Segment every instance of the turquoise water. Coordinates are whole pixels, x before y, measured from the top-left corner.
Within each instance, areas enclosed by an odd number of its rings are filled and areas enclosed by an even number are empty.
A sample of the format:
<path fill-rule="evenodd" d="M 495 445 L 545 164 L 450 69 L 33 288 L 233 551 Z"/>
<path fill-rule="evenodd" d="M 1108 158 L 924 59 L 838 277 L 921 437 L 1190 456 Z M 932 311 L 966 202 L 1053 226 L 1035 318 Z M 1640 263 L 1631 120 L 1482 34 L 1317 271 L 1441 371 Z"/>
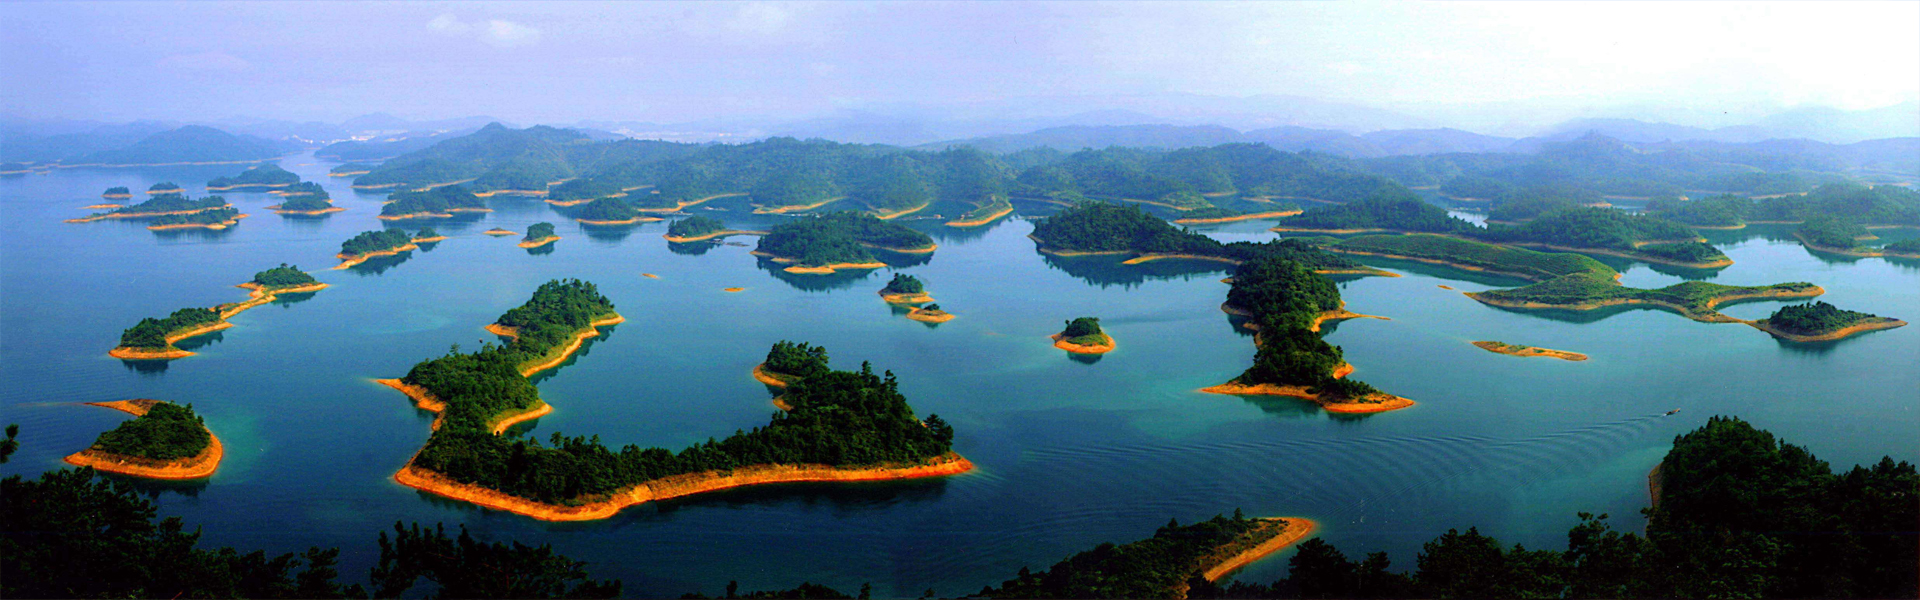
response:
<path fill-rule="evenodd" d="M 1521 313 L 1483 306 L 1459 293 L 1520 283 L 1416 263 L 1370 262 L 1406 276 L 1342 280 L 1349 309 L 1393 319 L 1341 322 L 1327 339 L 1344 347 L 1359 379 L 1421 403 L 1408 411 L 1336 418 L 1294 399 L 1221 397 L 1194 390 L 1232 378 L 1251 361 L 1253 345 L 1218 309 L 1226 291 L 1219 265 L 1183 261 L 1124 267 L 1109 257 L 1055 258 L 1035 253 L 1024 219 L 966 232 L 918 221 L 942 246 L 932 257 L 887 257 L 922 280 L 956 320 L 935 326 L 907 320 L 876 297 L 888 271 L 812 278 L 768 270 L 739 246 L 669 248 L 661 222 L 626 228 L 582 228 L 537 199 L 493 197 L 494 213 L 430 224 L 453 239 L 345 272 L 328 270 L 341 240 L 374 227 L 381 195 L 356 194 L 309 155 L 282 165 L 327 187 L 347 211 L 316 219 L 282 217 L 262 209 L 279 198 L 261 193 L 226 193 L 250 217 L 229 231 L 156 234 L 133 222 L 63 224 L 107 187 L 177 180 L 198 196 L 206 180 L 241 168 L 73 170 L 0 179 L 0 421 L 21 423 L 23 447 L 4 473 L 41 473 L 124 417 L 80 402 L 146 397 L 193 403 L 228 448 L 218 475 L 196 484 L 142 484 L 167 514 L 204 528 L 207 543 L 288 552 L 314 545 L 343 547 L 343 572 L 361 578 L 375 557 L 374 534 L 398 520 L 464 524 L 479 537 L 552 544 L 640 596 L 718 591 L 737 578 L 745 589 L 788 588 L 804 580 L 887 595 L 964 594 L 1102 542 L 1141 539 L 1172 516 L 1185 522 L 1231 511 L 1318 519 L 1324 537 L 1352 553 L 1381 549 L 1409 568 L 1420 544 L 1452 527 L 1476 526 L 1509 542 L 1559 548 L 1578 511 L 1608 512 L 1624 530 L 1643 527 L 1644 477 L 1676 436 L 1715 414 L 1737 414 L 1844 466 L 1880 458 L 1919 459 L 1920 326 L 1817 345 L 1788 345 L 1740 324 L 1703 324 L 1653 309 L 1571 314 Z M 892 369 L 919 413 L 939 413 L 957 428 L 957 449 L 980 467 L 964 477 L 899 483 L 766 486 L 630 508 L 605 522 L 550 524 L 448 501 L 397 485 L 389 477 L 425 439 L 430 416 L 371 379 L 399 376 L 420 359 L 494 338 L 480 328 L 556 276 L 593 280 L 628 319 L 537 384 L 556 412 L 522 429 L 530 435 L 597 434 L 610 443 L 679 447 L 767 422 L 769 393 L 747 374 L 777 339 L 826 344 L 840 368 Z M 1698 277 L 1730 285 L 1812 280 L 1840 307 L 1911 319 L 1920 315 L 1920 263 L 1812 255 L 1778 231 L 1709 232 L 1736 264 L 1718 272 L 1659 271 L 1621 261 L 1627 285 L 1658 286 Z M 121 330 L 145 316 L 245 298 L 233 285 L 284 261 L 308 269 L 332 288 L 240 314 L 233 328 L 188 344 L 200 355 L 168 363 L 128 363 L 105 356 Z M 1072 359 L 1046 339 L 1066 318 L 1098 315 L 1120 347 L 1095 361 Z M 479 233 L 496 225 L 518 231 L 537 221 L 554 221 L 565 239 L 539 253 Z M 1494 355 L 1467 345 L 1481 338 L 1589 353 L 1585 363 Z M 1222 240 L 1270 238 L 1259 222 L 1207 228 Z M 1285 555 L 1253 565 L 1240 576 L 1264 582 L 1285 573 Z M 738 228 L 767 225 L 734 208 L 711 212 Z M 1724 310 L 1743 319 L 1762 316 L 1780 303 L 1758 302 Z"/>

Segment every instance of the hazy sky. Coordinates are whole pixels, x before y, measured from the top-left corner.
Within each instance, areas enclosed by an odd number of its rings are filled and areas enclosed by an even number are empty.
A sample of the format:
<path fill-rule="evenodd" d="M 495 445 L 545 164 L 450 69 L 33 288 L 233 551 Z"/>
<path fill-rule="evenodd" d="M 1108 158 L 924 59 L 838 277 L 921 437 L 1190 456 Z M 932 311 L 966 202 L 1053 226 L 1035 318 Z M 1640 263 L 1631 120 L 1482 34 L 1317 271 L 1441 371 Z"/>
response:
<path fill-rule="evenodd" d="M 0 112 L 34 117 L 212 119 L 234 116 L 334 120 L 378 110 L 416 119 L 484 114 L 525 122 L 608 119 L 668 122 L 741 115 L 809 116 L 841 109 L 1019 105 L 1018 98 L 1178 94 L 1309 96 L 1411 112 L 1521 106 L 1571 108 L 1661 106 L 1708 114 L 1754 112 L 1807 104 L 1867 109 L 1920 98 L 1920 2 L 1303 3 L 629 3 L 601 4 L 264 2 L 258 3 L 11 2 L 0 4 Z"/>

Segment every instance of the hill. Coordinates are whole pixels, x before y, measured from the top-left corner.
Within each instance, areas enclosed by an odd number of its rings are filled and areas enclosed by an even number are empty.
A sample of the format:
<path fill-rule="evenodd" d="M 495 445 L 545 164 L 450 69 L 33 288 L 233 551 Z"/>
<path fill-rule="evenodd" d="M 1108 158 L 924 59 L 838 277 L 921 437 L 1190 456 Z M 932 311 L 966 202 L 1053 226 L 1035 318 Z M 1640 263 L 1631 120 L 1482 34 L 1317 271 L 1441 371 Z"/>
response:
<path fill-rule="evenodd" d="M 150 135 L 128 147 L 99 151 L 69 161 L 75 164 L 132 165 L 263 161 L 279 157 L 293 149 L 289 144 L 247 136 L 238 136 L 210 127 L 192 125 Z"/>

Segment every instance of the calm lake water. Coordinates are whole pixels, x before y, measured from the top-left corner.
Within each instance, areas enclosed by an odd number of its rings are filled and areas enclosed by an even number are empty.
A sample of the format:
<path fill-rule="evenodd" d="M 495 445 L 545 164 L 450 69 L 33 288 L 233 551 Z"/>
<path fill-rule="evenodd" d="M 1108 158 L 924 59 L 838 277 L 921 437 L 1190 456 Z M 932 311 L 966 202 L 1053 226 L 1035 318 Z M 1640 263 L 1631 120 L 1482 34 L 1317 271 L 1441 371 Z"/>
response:
<path fill-rule="evenodd" d="M 1239 374 L 1255 350 L 1220 311 L 1223 269 L 1203 262 L 1121 266 L 1112 258 L 1057 259 L 1035 253 L 1024 219 L 966 232 L 915 221 L 941 244 L 931 259 L 893 257 L 959 319 L 935 327 L 905 319 L 875 296 L 889 271 L 812 278 L 770 271 L 739 245 L 677 251 L 661 239 L 665 226 L 583 228 L 537 199 L 494 197 L 492 214 L 430 224 L 452 238 L 433 247 L 347 271 L 330 271 L 340 241 L 372 228 L 383 194 L 357 194 L 325 172 L 334 164 L 297 155 L 282 165 L 327 187 L 346 211 L 318 219 L 282 217 L 263 209 L 280 198 L 262 193 L 225 193 L 249 218 L 228 231 L 155 233 L 134 222 L 65 223 L 106 188 L 178 181 L 199 197 L 207 180 L 242 167 L 75 170 L 0 178 L 0 422 L 21 423 L 23 448 L 3 473 L 32 475 L 53 468 L 125 416 L 78 403 L 145 396 L 193 404 L 228 448 L 217 476 L 197 484 L 140 483 L 168 514 L 204 529 L 206 543 L 280 552 L 338 545 L 349 579 L 362 579 L 377 555 L 374 536 L 397 521 L 464 525 L 481 538 L 551 544 L 638 595 L 718 594 L 730 579 L 749 589 L 787 588 L 807 580 L 851 592 L 870 581 L 878 595 L 965 594 L 1103 542 L 1142 539 L 1172 516 L 1186 522 L 1220 513 L 1311 517 L 1349 556 L 1380 549 L 1409 569 L 1420 544 L 1452 528 L 1475 526 L 1510 543 L 1561 548 L 1578 511 L 1611 513 L 1618 528 L 1642 529 L 1646 474 L 1681 434 L 1715 414 L 1736 414 L 1844 466 L 1880 458 L 1920 459 L 1920 326 L 1880 332 L 1829 344 L 1786 344 L 1740 324 L 1702 324 L 1654 309 L 1572 314 L 1520 313 L 1480 305 L 1459 293 L 1521 283 L 1395 260 L 1369 262 L 1406 276 L 1342 281 L 1349 309 L 1393 319 L 1341 322 L 1327 339 L 1344 347 L 1359 379 L 1421 403 L 1410 410 L 1356 418 L 1331 416 L 1292 398 L 1246 399 L 1195 392 Z M 401 376 L 416 361 L 494 338 L 480 329 L 549 278 L 576 277 L 595 282 L 628 319 L 537 384 L 556 412 L 523 429 L 527 435 L 596 434 L 609 443 L 679 447 L 766 423 L 770 394 L 747 374 L 776 340 L 824 343 L 838 368 L 892 369 L 916 410 L 949 419 L 977 472 L 952 479 L 901 483 L 769 486 L 634 507 L 602 522 L 551 524 L 424 495 L 390 480 L 427 436 L 430 417 L 371 379 Z M 1734 284 L 1815 281 L 1838 307 L 1920 319 L 1920 262 L 1815 256 L 1792 241 L 1786 228 L 1707 233 L 1737 264 L 1713 274 L 1615 262 L 1629 286 L 1660 286 L 1692 278 Z M 229 330 L 184 344 L 200 355 L 168 363 L 127 363 L 107 356 L 120 331 L 144 317 L 245 298 L 234 285 L 281 262 L 297 264 L 333 287 L 243 313 Z M 1076 316 L 1099 316 L 1120 347 L 1097 361 L 1073 360 L 1046 338 Z M 535 221 L 554 221 L 564 238 L 545 253 L 480 234 L 494 226 L 520 231 Z M 1587 353 L 1587 363 L 1495 355 L 1468 345 L 1486 339 Z M 1263 582 L 1285 574 L 1285 553 L 1247 568 L 1239 577 Z M 1262 223 L 1210 228 L 1221 239 L 1270 239 Z M 769 225 L 737 207 L 712 213 L 737 228 Z M 1724 311 L 1756 319 L 1780 304 L 1760 301 Z"/>

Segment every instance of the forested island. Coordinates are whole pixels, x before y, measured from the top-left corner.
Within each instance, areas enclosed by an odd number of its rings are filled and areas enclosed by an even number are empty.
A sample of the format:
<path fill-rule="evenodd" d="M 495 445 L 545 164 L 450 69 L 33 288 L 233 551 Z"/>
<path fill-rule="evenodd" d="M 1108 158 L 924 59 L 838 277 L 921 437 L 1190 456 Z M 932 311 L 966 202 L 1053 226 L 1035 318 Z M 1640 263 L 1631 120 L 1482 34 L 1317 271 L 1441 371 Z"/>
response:
<path fill-rule="evenodd" d="M 884 301 L 893 304 L 919 304 L 933 302 L 933 298 L 926 292 L 924 283 L 915 276 L 902 273 L 895 273 L 888 283 L 879 292 Z"/>
<path fill-rule="evenodd" d="M 1257 331 L 1254 365 L 1228 383 L 1202 389 L 1211 393 L 1243 395 L 1281 395 L 1313 401 L 1330 413 L 1367 413 L 1388 411 L 1414 406 L 1414 401 L 1386 394 L 1365 383 L 1345 378 L 1352 370 L 1339 347 L 1326 343 L 1321 337 L 1320 326 L 1323 321 L 1364 316 L 1346 311 L 1337 288 L 1333 282 L 1295 261 L 1271 256 L 1244 262 L 1236 268 L 1223 310 L 1249 318 L 1248 325 Z"/>
<path fill-rule="evenodd" d="M 929 236 L 901 225 L 882 220 L 870 214 L 842 211 L 811 217 L 800 218 L 774 226 L 762 237 L 753 253 L 788 266 L 784 270 L 790 273 L 823 274 L 842 269 L 871 269 L 886 267 L 869 252 L 870 248 L 906 253 L 925 253 L 934 251 L 937 247 Z"/>
<path fill-rule="evenodd" d="M 482 232 L 486 235 L 499 237 L 502 236 L 510 236 L 515 234 L 516 232 L 502 228 L 496 227 Z"/>
<path fill-rule="evenodd" d="M 530 301 L 495 322 L 515 327 L 516 335 L 505 345 L 488 344 L 472 354 L 455 352 L 417 364 L 404 378 L 382 382 L 405 392 L 422 407 L 441 413 L 426 445 L 396 477 L 401 483 L 434 493 L 544 520 L 589 520 L 609 517 L 627 505 L 746 485 L 799 481 L 842 481 L 951 475 L 971 469 L 971 464 L 950 451 L 953 429 L 935 415 L 919 421 L 898 391 L 892 374 L 876 375 L 866 365 L 858 372 L 813 370 L 783 365 L 809 374 L 789 384 L 783 397 L 790 410 L 775 414 L 767 426 L 676 452 L 630 445 L 615 451 L 588 437 L 569 437 L 555 432 L 550 446 L 497 435 L 506 425 L 547 410 L 533 385 L 522 374 L 523 365 L 551 357 L 557 344 L 612 312 L 614 307 L 589 282 L 548 282 Z"/>
<path fill-rule="evenodd" d="M 462 185 L 448 185 L 419 191 L 400 192 L 392 194 L 379 215 L 379 219 L 392 220 L 418 218 L 450 218 L 457 212 L 489 212 L 484 200 Z"/>
<path fill-rule="evenodd" d="M 1112 351 L 1116 345 L 1114 341 L 1100 326 L 1098 317 L 1079 317 L 1066 322 L 1062 331 L 1051 336 L 1055 347 L 1077 354 L 1102 354 Z"/>
<path fill-rule="evenodd" d="M 284 198 L 280 204 L 265 207 L 279 214 L 290 214 L 316 216 L 346 210 L 332 204 L 330 194 L 317 184 L 312 182 L 300 182 L 274 192 Z"/>
<path fill-rule="evenodd" d="M 1587 355 L 1579 353 L 1541 348 L 1532 346 L 1518 345 L 1495 341 L 1473 341 L 1472 345 L 1493 353 L 1525 357 L 1548 357 L 1571 361 L 1585 361 L 1589 359 Z"/>
<path fill-rule="evenodd" d="M 350 177 L 367 174 L 376 166 L 372 164 L 359 162 L 350 162 L 345 164 L 337 165 L 329 170 L 329 177 Z"/>
<path fill-rule="evenodd" d="M 314 277 L 296 267 L 283 263 L 278 266 L 255 274 L 249 281 L 238 286 L 255 291 L 263 295 L 269 295 L 279 293 L 299 293 L 315 291 L 326 288 L 327 284 L 318 282 Z"/>
<path fill-rule="evenodd" d="M 131 191 L 128 187 L 122 186 L 115 186 L 107 189 L 102 193 L 102 198 L 107 199 L 129 199 L 133 197 Z"/>
<path fill-rule="evenodd" d="M 1120 545 L 1108 543 L 1066 558 L 1048 569 L 1033 573 L 1023 566 L 1015 578 L 982 589 L 975 598 L 1193 598 L 1195 588 L 1214 589 L 1210 584 L 1240 568 L 1310 536 L 1316 527 L 1315 521 L 1299 518 L 1247 518 L 1237 508 L 1233 517 L 1219 516 L 1189 525 L 1180 525 L 1176 519 L 1157 529 L 1151 538 Z"/>
<path fill-rule="evenodd" d="M 399 229 L 382 229 L 382 230 L 362 232 L 342 243 L 340 252 L 336 256 L 344 262 L 333 269 L 345 269 L 361 263 L 373 257 L 393 255 L 418 248 L 413 239 L 406 231 Z"/>
<path fill-rule="evenodd" d="M 952 320 L 957 316 L 943 310 L 938 303 L 912 307 L 907 313 L 906 318 L 913 320 L 928 323 L 941 323 Z"/>
<path fill-rule="evenodd" d="M 1549 253 L 1436 235 L 1356 236 L 1326 246 L 1331 251 L 1428 262 L 1513 276 L 1536 282 L 1522 287 L 1465 293 L 1470 297 L 1488 305 L 1524 309 L 1589 310 L 1618 305 L 1645 304 L 1669 309 L 1691 319 L 1713 323 L 1742 322 L 1713 310 L 1721 304 L 1744 300 L 1813 297 L 1825 292 L 1820 287 L 1806 282 L 1783 283 L 1766 286 L 1733 286 L 1697 281 L 1689 281 L 1657 289 L 1629 288 L 1618 283 L 1619 272 L 1591 258 L 1572 252 Z"/>
<path fill-rule="evenodd" d="M 802 379 L 819 376 L 831 371 L 826 348 L 802 342 L 798 343 L 781 339 L 770 348 L 765 361 L 755 367 L 753 374 L 756 380 L 775 387 L 785 387 Z M 791 410 L 783 405 L 782 410 Z"/>
<path fill-rule="evenodd" d="M 598 328 L 622 323 L 625 319 L 614 311 L 611 303 L 592 284 L 578 280 L 552 280 L 538 288 L 528 302 L 505 313 L 486 328 L 490 333 L 526 342 L 518 345 L 524 349 L 543 348 L 543 352 L 526 354 L 516 366 L 523 378 L 556 367 L 581 347 L 587 338 L 598 335 Z"/>
<path fill-rule="evenodd" d="M 179 185 L 170 181 L 157 183 L 150 186 L 147 192 L 150 196 L 158 196 L 174 194 L 184 194 L 185 190 Z"/>
<path fill-rule="evenodd" d="M 174 342 L 233 326 L 222 318 L 219 310 L 195 307 L 178 309 L 164 318 L 144 318 L 139 323 L 123 332 L 118 346 L 110 351 L 109 355 L 117 358 L 133 360 L 156 360 L 182 358 L 195 353 L 174 347 Z"/>
<path fill-rule="evenodd" d="M 1161 259 L 1184 258 L 1237 264 L 1249 260 L 1266 257 L 1284 258 L 1305 264 L 1323 273 L 1385 274 L 1349 259 L 1324 252 L 1305 242 L 1287 239 L 1264 242 L 1242 242 L 1222 243 L 1206 235 L 1177 227 L 1136 207 L 1089 201 L 1077 203 L 1035 223 L 1034 232 L 1029 236 L 1036 241 L 1038 252 L 1060 256 L 1107 255 L 1129 256 L 1126 265 Z"/>
<path fill-rule="evenodd" d="M 248 217 L 231 206 L 225 206 L 208 210 L 179 214 L 168 214 L 159 216 L 150 220 L 146 228 L 150 230 L 166 230 L 200 228 L 214 230 L 221 230 L 238 223 L 239 219 Z"/>
<path fill-rule="evenodd" d="M 438 232 L 434 229 L 430 227 L 423 227 L 414 234 L 412 241 L 416 244 L 427 244 L 446 240 L 448 237 Z"/>
<path fill-rule="evenodd" d="M 282 168 L 276 164 L 261 164 L 247 169 L 236 176 L 215 178 L 207 183 L 207 191 L 222 191 L 240 189 L 269 188 L 283 188 L 297 183 L 301 180 L 297 175 Z"/>
<path fill-rule="evenodd" d="M 1782 339 L 1798 342 L 1827 341 L 1840 339 L 1869 331 L 1896 328 L 1906 325 L 1906 321 L 1859 312 L 1840 309 L 1828 303 L 1819 301 L 1807 303 L 1783 306 L 1766 318 L 1749 322 L 1752 326 Z"/>
<path fill-rule="evenodd" d="M 123 401 L 87 403 L 130 413 L 135 417 L 100 435 L 89 448 L 63 458 L 67 463 L 113 473 L 153 479 L 198 479 L 212 476 L 223 456 L 222 446 L 191 407 L 149 399 L 136 399 Z"/>
<path fill-rule="evenodd" d="M 718 219 L 699 215 L 694 215 L 671 222 L 663 238 L 672 243 L 688 243 L 715 239 L 733 235 L 764 235 L 769 232 L 760 231 L 738 230 L 727 229 L 723 221 Z"/>
<path fill-rule="evenodd" d="M 945 223 L 946 226 L 965 228 L 984 226 L 992 223 L 1014 212 L 1014 207 L 1007 199 L 996 196 L 989 202 L 976 208 L 969 210 L 958 217 Z"/>
<path fill-rule="evenodd" d="M 561 239 L 555 232 L 554 225 L 548 222 L 539 222 L 529 226 L 527 231 L 518 245 L 522 248 L 531 249 L 545 246 Z"/>
<path fill-rule="evenodd" d="M 230 204 L 223 196 L 208 196 L 199 200 L 192 200 L 181 194 L 168 194 L 153 197 L 143 202 L 80 218 L 65 220 L 69 223 L 83 223 L 109 219 L 143 219 L 167 216 L 180 216 L 203 212 L 229 208 Z"/>
<path fill-rule="evenodd" d="M 582 223 L 592 225 L 623 225 L 664 220 L 658 217 L 644 215 L 626 202 L 618 198 L 607 197 L 593 200 L 577 210 L 573 218 Z"/>
<path fill-rule="evenodd" d="M 1389 232 L 1460 233 L 1478 230 L 1473 224 L 1448 215 L 1446 210 L 1428 203 L 1405 190 L 1395 190 L 1354 202 L 1316 207 L 1295 216 L 1283 219 L 1271 230 L 1286 232 L 1313 232 L 1339 234 Z"/>
<path fill-rule="evenodd" d="M 1475 236 L 1492 242 L 1578 252 L 1605 254 L 1664 264 L 1694 268 L 1719 268 L 1731 265 L 1732 261 L 1716 248 L 1700 240 L 1695 232 L 1683 225 L 1643 215 L 1636 215 L 1609 208 L 1572 208 L 1549 212 L 1518 226 L 1492 225 Z"/>

